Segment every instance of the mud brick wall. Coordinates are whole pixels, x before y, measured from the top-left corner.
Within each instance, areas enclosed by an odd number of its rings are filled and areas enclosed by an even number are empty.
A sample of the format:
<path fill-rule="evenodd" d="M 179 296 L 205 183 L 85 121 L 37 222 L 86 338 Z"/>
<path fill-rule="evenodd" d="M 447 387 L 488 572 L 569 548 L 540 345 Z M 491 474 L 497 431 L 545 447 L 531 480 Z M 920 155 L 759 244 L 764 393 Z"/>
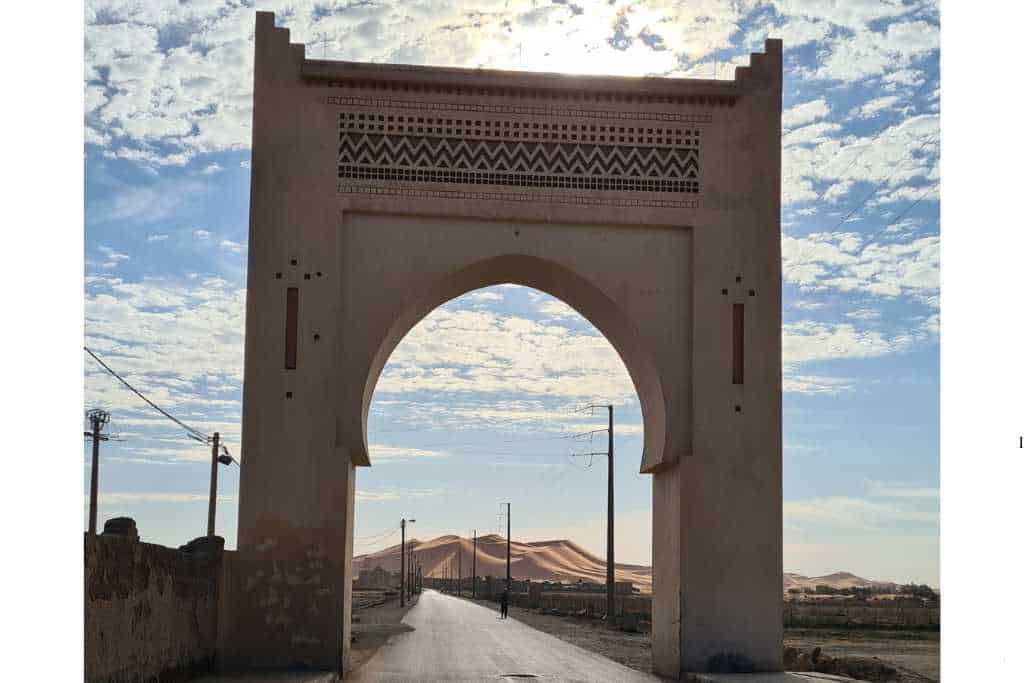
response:
<path fill-rule="evenodd" d="M 223 542 L 220 538 L 201 544 L 202 548 L 174 549 L 142 542 L 127 536 L 103 535 L 85 537 L 85 679 L 87 683 L 137 683 L 177 680 L 212 670 L 217 627 L 217 597 Z"/>
<path fill-rule="evenodd" d="M 785 627 L 869 627 L 912 628 L 938 628 L 940 624 L 940 608 L 896 605 L 875 606 L 871 605 L 825 605 L 786 603 L 783 615 Z"/>
<path fill-rule="evenodd" d="M 539 604 L 534 604 L 529 595 L 517 596 L 518 600 L 515 604 L 520 604 L 550 609 L 555 608 L 567 612 L 577 612 L 584 610 L 587 614 L 596 616 L 604 614 L 606 610 L 606 595 L 602 593 L 565 593 L 543 592 L 540 596 Z M 649 595 L 616 595 L 616 614 L 634 614 L 643 618 L 650 619 L 651 613 L 651 599 Z"/>

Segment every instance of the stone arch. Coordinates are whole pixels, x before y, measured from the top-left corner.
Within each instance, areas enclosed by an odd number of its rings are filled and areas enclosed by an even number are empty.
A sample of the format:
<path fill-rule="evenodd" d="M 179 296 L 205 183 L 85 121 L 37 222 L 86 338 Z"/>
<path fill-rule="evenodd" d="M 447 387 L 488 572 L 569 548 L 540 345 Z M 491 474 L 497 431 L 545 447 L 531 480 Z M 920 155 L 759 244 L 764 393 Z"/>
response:
<path fill-rule="evenodd" d="M 644 429 L 643 462 L 660 462 L 665 444 L 665 398 L 652 351 L 646 344 L 626 313 L 596 285 L 566 266 L 551 260 L 523 254 L 510 254 L 483 259 L 438 279 L 431 286 L 410 302 L 379 341 L 373 340 L 379 347 L 367 371 L 362 403 L 362 448 L 368 450 L 366 427 L 369 408 L 379 376 L 395 348 L 414 326 L 438 306 L 479 288 L 501 284 L 519 284 L 547 293 L 570 305 L 597 328 L 613 347 L 626 367 L 640 402 Z"/>
<path fill-rule="evenodd" d="M 782 44 L 772 39 L 728 80 L 578 76 L 309 60 L 269 12 L 256 15 L 241 475 L 237 551 L 225 553 L 218 614 L 217 666 L 344 669 L 349 649 L 355 468 L 367 465 L 365 417 L 369 399 L 389 352 L 419 318 L 446 300 L 487 283 L 518 282 L 547 292 L 576 307 L 617 348 L 641 399 L 645 429 L 643 472 L 652 473 L 653 564 L 652 649 L 655 671 L 679 679 L 687 671 L 706 671 L 722 654 L 744 655 L 760 670 L 782 669 L 781 142 Z"/>

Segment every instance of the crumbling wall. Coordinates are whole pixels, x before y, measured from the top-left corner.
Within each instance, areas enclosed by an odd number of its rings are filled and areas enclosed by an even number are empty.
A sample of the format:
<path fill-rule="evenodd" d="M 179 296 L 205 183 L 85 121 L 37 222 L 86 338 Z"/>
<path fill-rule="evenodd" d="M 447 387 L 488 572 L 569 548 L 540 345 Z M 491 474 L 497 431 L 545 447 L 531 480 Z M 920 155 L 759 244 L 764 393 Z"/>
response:
<path fill-rule="evenodd" d="M 784 606 L 783 617 L 785 627 L 873 627 L 938 629 L 940 624 L 940 607 L 892 605 L 864 605 L 860 604 L 842 605 L 787 602 Z"/>
<path fill-rule="evenodd" d="M 217 598 L 223 538 L 200 539 L 180 549 L 139 542 L 137 536 L 105 534 L 85 538 L 85 679 L 87 683 L 137 683 L 173 680 L 212 670 L 217 630 Z"/>

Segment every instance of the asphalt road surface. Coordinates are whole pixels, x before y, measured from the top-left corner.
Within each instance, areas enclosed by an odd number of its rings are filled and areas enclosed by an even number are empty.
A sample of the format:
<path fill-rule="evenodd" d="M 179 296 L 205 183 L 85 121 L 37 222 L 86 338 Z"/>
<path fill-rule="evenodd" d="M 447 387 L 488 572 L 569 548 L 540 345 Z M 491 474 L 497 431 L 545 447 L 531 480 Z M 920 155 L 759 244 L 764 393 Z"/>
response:
<path fill-rule="evenodd" d="M 513 619 L 499 619 L 497 609 L 492 610 L 474 603 L 426 589 L 402 621 L 416 630 L 394 636 L 347 681 L 373 682 L 438 681 L 611 681 L 624 683 L 659 681 L 656 677 L 631 669 L 530 627 Z"/>

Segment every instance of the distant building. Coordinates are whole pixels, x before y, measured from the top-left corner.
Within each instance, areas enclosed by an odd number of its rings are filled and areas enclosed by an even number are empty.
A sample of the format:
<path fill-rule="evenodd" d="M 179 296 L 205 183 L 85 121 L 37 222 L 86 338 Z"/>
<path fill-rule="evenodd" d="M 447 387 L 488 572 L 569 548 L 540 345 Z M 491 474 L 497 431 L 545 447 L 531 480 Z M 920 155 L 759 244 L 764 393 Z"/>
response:
<path fill-rule="evenodd" d="M 380 565 L 369 571 L 362 570 L 359 575 L 353 583 L 353 588 L 361 590 L 387 590 L 398 583 L 396 576 L 382 568 Z"/>

